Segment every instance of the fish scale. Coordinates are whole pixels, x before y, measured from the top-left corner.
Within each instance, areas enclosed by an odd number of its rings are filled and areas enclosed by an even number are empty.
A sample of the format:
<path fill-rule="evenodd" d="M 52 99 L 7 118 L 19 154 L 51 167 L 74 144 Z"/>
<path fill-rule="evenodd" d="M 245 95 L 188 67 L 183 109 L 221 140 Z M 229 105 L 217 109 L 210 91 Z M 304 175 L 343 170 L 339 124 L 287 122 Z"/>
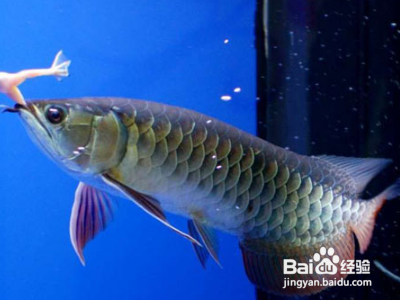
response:
<path fill-rule="evenodd" d="M 128 115 L 136 117 L 133 123 L 130 117 L 123 120 L 124 125 L 128 127 L 129 139 L 126 152 L 120 164 L 111 170 L 124 183 L 136 190 L 153 195 L 167 194 L 170 199 L 161 201 L 169 209 L 190 217 L 193 214 L 199 215 L 211 225 L 246 238 L 262 238 L 272 241 L 290 242 L 296 245 L 320 242 L 341 229 L 341 222 L 350 218 L 350 200 L 343 200 L 344 193 L 355 194 L 354 189 L 348 188 L 348 177 L 334 178 L 326 163 L 317 158 L 304 157 L 277 147 L 214 119 L 188 110 L 172 108 L 159 104 L 151 103 L 137 106 L 132 102 L 127 104 L 132 112 Z M 173 199 L 179 198 L 179 204 L 175 208 Z M 357 218 L 357 209 L 353 209 L 353 218 Z"/>

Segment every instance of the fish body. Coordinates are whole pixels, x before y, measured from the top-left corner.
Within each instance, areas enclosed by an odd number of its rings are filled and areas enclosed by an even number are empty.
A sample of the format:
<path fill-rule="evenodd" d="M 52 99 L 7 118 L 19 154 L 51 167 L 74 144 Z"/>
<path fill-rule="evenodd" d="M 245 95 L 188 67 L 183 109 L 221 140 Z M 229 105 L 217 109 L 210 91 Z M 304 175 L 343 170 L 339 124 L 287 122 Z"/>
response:
<path fill-rule="evenodd" d="M 361 252 L 365 251 L 371 239 L 375 216 L 385 200 L 397 196 L 399 187 L 397 183 L 370 201 L 361 200 L 359 195 L 371 178 L 385 167 L 389 161 L 384 159 L 360 159 L 325 156 L 316 157 L 300 155 L 279 147 L 218 120 L 190 110 L 147 101 L 116 98 L 81 98 L 75 99 L 34 101 L 18 107 L 19 113 L 35 141 L 50 157 L 71 174 L 91 188 L 119 196 L 135 199 L 140 207 L 168 225 L 163 210 L 187 217 L 194 222 L 189 228 L 191 235 L 186 237 L 190 239 L 198 232 L 209 253 L 217 262 L 216 243 L 211 230 L 215 228 L 233 234 L 239 238 L 247 275 L 257 287 L 278 294 L 308 294 L 320 291 L 324 287 L 311 287 L 302 290 L 290 289 L 283 290 L 283 258 L 294 258 L 299 262 L 308 262 L 321 246 L 332 247 L 342 259 L 354 259 L 354 232 L 358 239 Z M 106 214 L 103 208 L 101 227 L 95 219 L 92 223 L 93 232 L 89 237 L 79 231 L 83 223 L 75 215 L 71 231 L 74 248 L 81 254 L 86 241 L 94 237 L 105 225 Z M 90 198 L 94 203 L 103 196 L 88 188 L 86 194 L 94 195 Z M 322 279 L 321 275 L 296 275 L 298 279 Z M 82 187 L 76 198 L 76 202 L 81 203 L 82 193 Z M 201 260 L 203 249 L 194 247 Z M 346 275 L 337 274 L 327 278 L 340 278 Z M 104 205 L 101 200 L 94 207 Z"/>

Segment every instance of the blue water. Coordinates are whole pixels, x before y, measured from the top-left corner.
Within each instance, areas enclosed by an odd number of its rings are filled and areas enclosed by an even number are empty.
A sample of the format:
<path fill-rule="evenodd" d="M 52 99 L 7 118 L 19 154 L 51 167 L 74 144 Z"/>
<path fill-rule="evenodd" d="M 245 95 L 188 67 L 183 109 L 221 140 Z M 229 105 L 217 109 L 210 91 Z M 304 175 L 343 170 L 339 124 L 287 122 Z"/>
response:
<path fill-rule="evenodd" d="M 255 133 L 255 95 L 254 2 L 241 0 L 217 1 L 160 0 L 156 2 L 143 0 L 127 1 L 49 1 L 3 0 L 1 6 L 0 47 L 0 70 L 10 72 L 28 68 L 49 66 L 58 50 L 62 49 L 72 61 L 70 77 L 59 83 L 53 78 L 42 78 L 27 81 L 20 87 L 26 98 L 57 98 L 91 96 L 118 96 L 152 100 L 190 108 L 216 117 L 250 132 Z M 29 139 L 16 115 L 0 115 L 1 200 L 0 205 L 0 300 L 31 299 L 253 299 L 254 290 L 245 275 L 237 239 L 224 234 L 220 235 L 222 269 L 210 261 L 206 272 L 202 269 L 189 243 L 161 225 L 126 200 L 120 200 L 115 222 L 85 248 L 87 267 L 81 265 L 70 244 L 68 228 L 70 211 L 77 182 L 61 171 L 37 149 Z M 186 221 L 170 215 L 171 222 L 186 230 Z M 0 103 L 13 105 L 4 95 L 0 95 Z M 231 95 L 233 100 L 226 102 L 219 98 L 224 95 Z M 237 87 L 242 88 L 240 93 L 232 92 Z"/>

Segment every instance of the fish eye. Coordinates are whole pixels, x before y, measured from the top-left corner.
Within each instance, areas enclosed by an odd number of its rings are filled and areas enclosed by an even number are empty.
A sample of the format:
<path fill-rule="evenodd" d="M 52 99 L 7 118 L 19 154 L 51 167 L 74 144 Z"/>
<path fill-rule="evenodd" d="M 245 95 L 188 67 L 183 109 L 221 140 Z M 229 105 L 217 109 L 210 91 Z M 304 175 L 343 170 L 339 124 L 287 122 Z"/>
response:
<path fill-rule="evenodd" d="M 49 106 L 46 110 L 45 115 L 48 121 L 53 124 L 58 124 L 62 123 L 65 119 L 66 116 L 65 109 L 61 107 L 57 106 Z"/>

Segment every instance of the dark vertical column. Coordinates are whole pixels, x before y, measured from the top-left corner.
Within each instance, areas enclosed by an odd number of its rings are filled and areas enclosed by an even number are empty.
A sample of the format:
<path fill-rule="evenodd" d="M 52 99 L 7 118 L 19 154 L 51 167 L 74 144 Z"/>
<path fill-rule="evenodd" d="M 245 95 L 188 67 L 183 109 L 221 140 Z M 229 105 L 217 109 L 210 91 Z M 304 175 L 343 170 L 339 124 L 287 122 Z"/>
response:
<path fill-rule="evenodd" d="M 327 154 L 360 157 L 382 157 L 394 159 L 394 165 L 374 180 L 362 197 L 368 199 L 380 192 L 399 176 L 400 156 L 400 19 L 400 2 L 395 0 L 382 2 L 378 1 L 363 1 L 320 1 L 314 6 L 310 26 L 309 40 L 313 40 L 310 50 L 310 68 L 309 87 L 311 153 L 316 154 Z M 372 242 L 366 254 L 361 256 L 356 249 L 356 259 L 369 259 L 372 264 L 370 275 L 354 275 L 347 278 L 351 280 L 372 280 L 372 287 L 357 287 L 330 289 L 323 293 L 323 297 L 327 299 L 339 298 L 344 299 L 388 299 L 397 297 L 400 293 L 400 286 L 386 276 L 373 265 L 373 260 L 378 260 L 395 272 L 400 264 L 400 245 L 391 241 L 400 240 L 400 232 L 398 226 L 400 211 L 399 199 L 386 203 L 377 219 Z"/>
<path fill-rule="evenodd" d="M 257 132 L 258 136 L 264 139 L 267 139 L 267 124 L 266 120 L 267 110 L 268 83 L 267 64 L 268 51 L 267 32 L 268 28 L 267 27 L 268 19 L 267 10 L 268 0 L 257 0 L 255 20 L 255 38 L 256 56 L 257 62 L 256 67 L 257 77 L 256 75 L 257 91 Z"/>
<path fill-rule="evenodd" d="M 307 154 L 309 147 L 308 106 L 306 89 L 308 78 L 307 66 L 308 62 L 307 36 L 308 0 L 284 1 L 257 0 L 257 5 L 255 35 L 256 33 L 257 65 L 257 95 L 258 101 L 257 105 L 258 115 L 257 131 L 259 136 L 277 145 L 288 148 L 299 153 Z M 280 297 L 257 290 L 257 300 L 267 300 L 290 299 L 287 297 Z"/>
<path fill-rule="evenodd" d="M 363 198 L 368 198 L 380 191 L 399 176 L 400 160 L 400 2 L 396 0 L 381 1 L 371 0 L 338 1 L 258 0 L 256 19 L 256 29 L 258 101 L 258 134 L 271 142 L 304 154 L 326 154 L 359 157 L 385 157 L 394 159 L 394 166 L 372 182 Z M 356 259 L 378 260 L 397 273 L 400 265 L 400 244 L 395 242 L 400 240 L 399 220 L 400 210 L 399 199 L 386 204 L 378 217 L 373 240 L 367 253 L 362 256 L 357 253 Z M 342 287 L 329 289 L 320 294 L 308 297 L 312 299 L 385 299 L 394 298 L 400 294 L 400 286 L 381 273 L 372 264 L 371 275 L 352 276 L 348 279 L 371 279 L 374 287 Z M 258 299 L 277 299 L 277 297 L 259 292 Z M 267 18 L 266 31 L 263 23 Z"/>
<path fill-rule="evenodd" d="M 266 1 L 259 1 L 257 18 L 257 47 L 258 69 L 257 75 L 258 81 L 259 113 L 258 134 L 269 141 L 276 144 L 304 154 L 308 152 L 309 139 L 308 130 L 308 107 L 306 86 L 308 78 L 307 66 L 308 62 L 307 24 L 308 20 L 308 1 L 304 0 L 290 1 Z M 267 19 L 266 36 L 261 21 Z M 260 15 L 262 8 L 267 17 Z"/>
<path fill-rule="evenodd" d="M 360 25 L 365 34 L 364 46 L 366 50 L 364 91 L 367 108 L 364 112 L 364 139 L 361 150 L 362 156 L 385 157 L 395 160 L 393 166 L 375 181 L 370 188 L 371 193 L 366 193 L 365 198 L 375 194 L 399 176 L 400 164 L 400 12 L 400 1 L 390 0 L 383 2 L 370 0 L 365 2 L 367 18 Z M 371 261 L 377 260 L 393 272 L 400 276 L 400 232 L 399 228 L 400 204 L 400 199 L 387 202 L 378 216 L 371 245 L 365 257 Z M 400 296 L 400 285 L 387 277 L 373 266 L 369 277 L 372 281 L 373 288 L 360 288 L 358 296 L 368 299 L 394 299 Z"/>
<path fill-rule="evenodd" d="M 312 154 L 330 154 L 346 156 L 359 156 L 365 130 L 365 114 L 368 106 L 365 100 L 365 84 L 364 71 L 366 67 L 364 42 L 365 38 L 362 33 L 360 26 L 361 19 L 364 19 L 362 1 L 314 1 L 311 10 L 311 17 L 309 21 L 309 30 L 307 38 L 310 44 L 309 51 L 310 58 L 309 67 L 308 97 L 310 105 L 310 134 L 312 138 L 311 149 Z"/>

